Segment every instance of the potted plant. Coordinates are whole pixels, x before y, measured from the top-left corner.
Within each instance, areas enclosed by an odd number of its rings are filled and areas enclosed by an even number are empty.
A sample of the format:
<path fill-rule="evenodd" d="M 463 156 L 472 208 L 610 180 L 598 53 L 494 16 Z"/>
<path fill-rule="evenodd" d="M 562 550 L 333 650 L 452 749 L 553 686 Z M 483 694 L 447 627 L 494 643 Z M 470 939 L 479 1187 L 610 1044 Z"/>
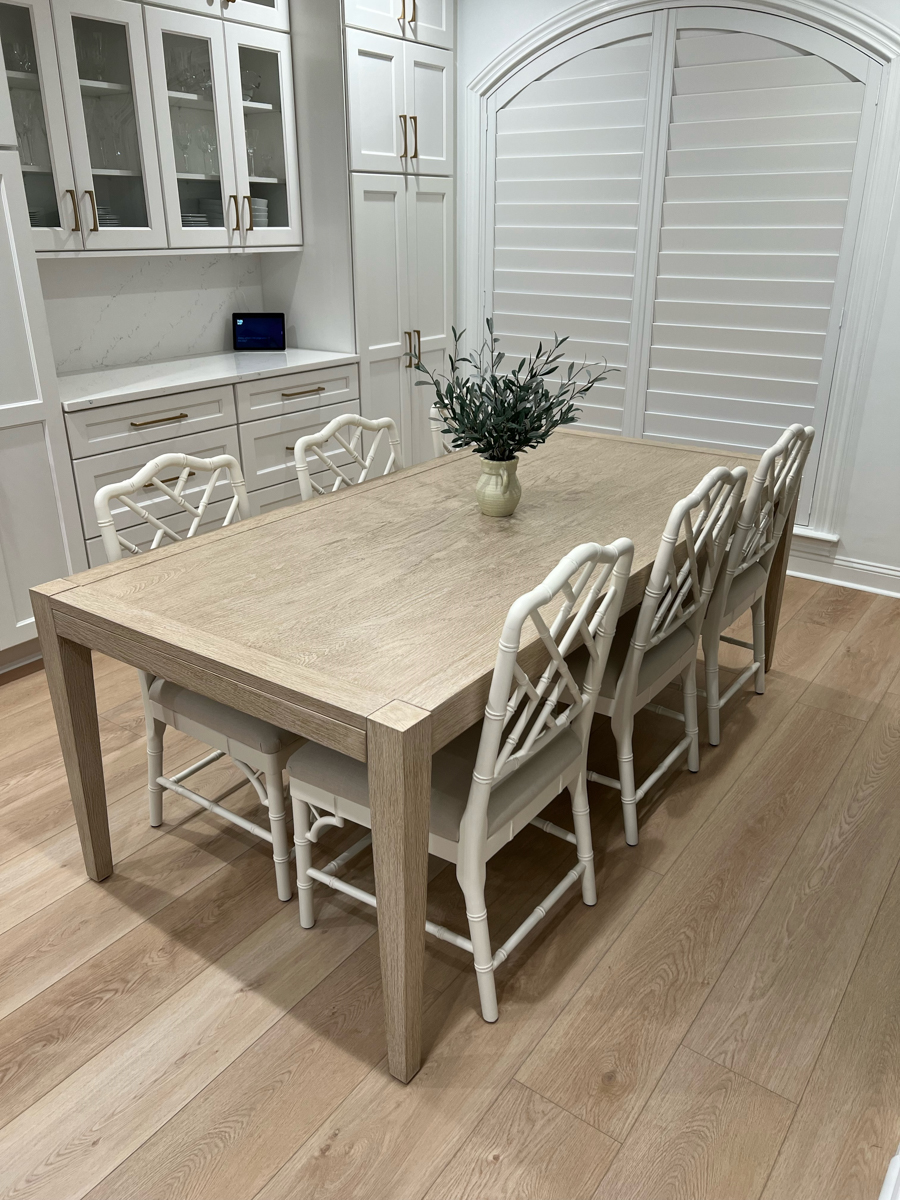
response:
<path fill-rule="evenodd" d="M 539 342 L 534 355 L 521 359 L 515 369 L 500 372 L 506 354 L 497 349 L 499 340 L 494 334 L 492 319 L 486 320 L 488 334 L 478 351 L 460 356 L 458 346 L 465 332 L 453 329 L 454 351 L 449 357 L 450 376 L 433 373 L 420 360 L 415 367 L 428 378 L 417 381 L 417 386 L 433 386 L 435 393 L 434 407 L 446 425 L 442 432 L 450 435 L 454 449 L 469 446 L 482 457 L 481 475 L 475 490 L 481 511 L 488 516 L 511 516 L 522 494 L 517 476 L 518 454 L 543 444 L 557 427 L 575 422 L 581 411 L 575 405 L 595 384 L 606 378 L 610 370 L 605 360 L 593 376 L 586 363 L 576 370 L 573 362 L 557 381 L 550 378 L 557 374 L 568 338 L 555 335 L 553 345 L 546 348 Z M 548 381 L 557 385 L 552 393 Z"/>

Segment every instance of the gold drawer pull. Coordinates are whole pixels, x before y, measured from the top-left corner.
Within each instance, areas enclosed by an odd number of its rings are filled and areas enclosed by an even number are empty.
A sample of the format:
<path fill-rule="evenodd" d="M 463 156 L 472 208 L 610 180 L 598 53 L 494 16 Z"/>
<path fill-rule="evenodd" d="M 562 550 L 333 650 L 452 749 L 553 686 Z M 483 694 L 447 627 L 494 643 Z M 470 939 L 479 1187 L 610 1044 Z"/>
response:
<path fill-rule="evenodd" d="M 159 480 L 160 483 L 165 484 L 170 484 L 177 483 L 181 476 L 175 476 L 165 479 Z M 146 489 L 150 489 L 156 486 L 154 482 L 152 481 L 142 485 Z M 187 478 L 193 477 L 196 473 L 193 471 L 189 471 Z"/>
<path fill-rule="evenodd" d="M 314 388 L 289 392 L 281 392 L 282 399 L 290 399 L 313 395 L 325 392 L 326 388 L 323 384 Z"/>
<path fill-rule="evenodd" d="M 142 428 L 180 420 L 189 418 L 187 413 L 180 413 L 175 415 L 138 422 L 133 421 L 129 422 L 132 428 Z"/>

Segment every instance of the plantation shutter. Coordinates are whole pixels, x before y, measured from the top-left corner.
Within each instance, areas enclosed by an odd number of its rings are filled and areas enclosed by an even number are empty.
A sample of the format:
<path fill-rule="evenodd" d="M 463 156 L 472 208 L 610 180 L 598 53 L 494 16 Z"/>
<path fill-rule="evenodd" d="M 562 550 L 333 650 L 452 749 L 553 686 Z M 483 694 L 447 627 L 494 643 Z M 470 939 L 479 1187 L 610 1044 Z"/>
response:
<path fill-rule="evenodd" d="M 797 520 L 808 520 L 838 341 L 881 69 L 854 47 L 800 22 L 740 8 L 664 10 L 647 16 L 647 33 L 617 38 L 614 29 L 638 18 L 610 22 L 540 56 L 497 96 L 492 309 L 502 349 L 521 357 L 557 332 L 570 335 L 570 358 L 594 362 L 604 356 L 624 370 L 590 393 L 582 421 L 589 426 L 627 434 L 752 452 L 763 450 L 792 421 L 815 425 L 818 434 L 806 475 Z"/>
<path fill-rule="evenodd" d="M 628 349 L 648 93 L 651 22 L 645 18 L 646 33 L 595 48 L 564 63 L 532 83 L 497 113 L 497 141 L 493 317 L 503 350 L 516 357 L 532 352 L 539 338 L 546 343 L 556 330 L 570 336 L 565 358 L 595 362 L 605 356 L 613 367 L 624 368 Z M 591 391 L 583 420 L 592 427 L 622 432 L 624 377 L 619 372 Z"/>

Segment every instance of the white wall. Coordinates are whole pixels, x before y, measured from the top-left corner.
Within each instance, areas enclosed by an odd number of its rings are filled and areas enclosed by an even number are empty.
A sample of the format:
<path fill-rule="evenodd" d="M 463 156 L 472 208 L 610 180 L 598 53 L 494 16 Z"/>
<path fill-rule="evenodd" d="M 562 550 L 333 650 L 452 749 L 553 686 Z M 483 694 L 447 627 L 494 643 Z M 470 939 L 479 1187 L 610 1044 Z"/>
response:
<path fill-rule="evenodd" d="M 259 255 L 174 256 L 40 260 L 39 268 L 57 371 L 61 374 L 138 363 L 143 363 L 232 349 L 231 312 L 264 308 Z"/>
<path fill-rule="evenodd" d="M 884 250 L 883 297 L 879 328 L 872 330 L 873 340 L 868 378 L 862 392 L 865 398 L 848 442 L 847 455 L 855 461 L 849 482 L 839 500 L 835 527 L 841 538 L 837 546 L 796 538 L 791 561 L 791 571 L 900 595 L 900 247 L 900 220 L 896 211 L 891 237 Z M 466 93 L 469 83 L 505 50 L 542 23 L 573 6 L 565 0 L 458 0 L 459 195 L 465 195 L 466 134 L 465 111 Z M 853 9 L 900 31 L 900 0 L 853 0 Z M 466 229 L 461 227 L 459 239 L 461 272 L 466 251 Z M 900 208 L 900 186 L 895 197 L 895 210 Z M 460 220 L 465 221 L 465 206 L 460 204 Z"/>

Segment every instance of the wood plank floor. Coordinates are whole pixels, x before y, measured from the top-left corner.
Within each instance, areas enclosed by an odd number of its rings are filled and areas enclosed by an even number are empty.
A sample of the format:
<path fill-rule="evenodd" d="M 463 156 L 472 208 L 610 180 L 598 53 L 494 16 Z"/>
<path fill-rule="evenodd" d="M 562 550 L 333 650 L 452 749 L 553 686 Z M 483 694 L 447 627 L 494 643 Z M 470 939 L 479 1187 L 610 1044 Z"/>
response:
<path fill-rule="evenodd" d="M 136 675 L 103 657 L 96 666 L 117 873 L 102 886 L 85 880 L 44 677 L 36 672 L 0 689 L 0 1200 L 506 1200 L 876 1200 L 900 1128 L 900 601 L 789 578 L 776 659 L 764 697 L 746 691 L 726 709 L 721 746 L 703 747 L 701 773 L 674 770 L 642 805 L 640 846 L 625 846 L 616 794 L 591 787 L 599 904 L 588 910 L 574 894 L 498 971 L 499 1023 L 481 1021 L 473 972 L 463 951 L 429 938 L 426 973 L 426 1064 L 407 1088 L 386 1071 L 376 924 L 371 910 L 319 888 L 317 927 L 301 932 L 295 907 L 277 901 L 270 861 L 254 838 L 175 797 L 167 799 L 164 827 L 149 828 L 143 784 L 145 753 Z M 495 941 L 515 927 L 564 869 L 568 846 L 529 828 L 488 869 L 489 908 Z M 466 919 L 452 869 L 435 863 L 428 899 L 431 918 L 462 930 Z M 645 771 L 679 735 L 664 716 L 642 713 L 636 733 L 637 771 Z M 176 770 L 199 750 L 187 737 L 169 733 L 166 766 Z M 208 796 L 220 794 L 240 777 L 219 763 L 199 777 Z M 595 766 L 610 772 L 612 744 L 607 729 L 597 727 L 590 752 Z M 320 865 L 355 837 L 346 829 L 315 850 Z M 230 805 L 260 819 L 249 784 L 231 795 Z M 349 877 L 371 886 L 371 858 L 363 855 Z M 725 677 L 743 652 L 724 649 Z M 557 800 L 551 817 L 565 824 L 565 805 Z"/>

